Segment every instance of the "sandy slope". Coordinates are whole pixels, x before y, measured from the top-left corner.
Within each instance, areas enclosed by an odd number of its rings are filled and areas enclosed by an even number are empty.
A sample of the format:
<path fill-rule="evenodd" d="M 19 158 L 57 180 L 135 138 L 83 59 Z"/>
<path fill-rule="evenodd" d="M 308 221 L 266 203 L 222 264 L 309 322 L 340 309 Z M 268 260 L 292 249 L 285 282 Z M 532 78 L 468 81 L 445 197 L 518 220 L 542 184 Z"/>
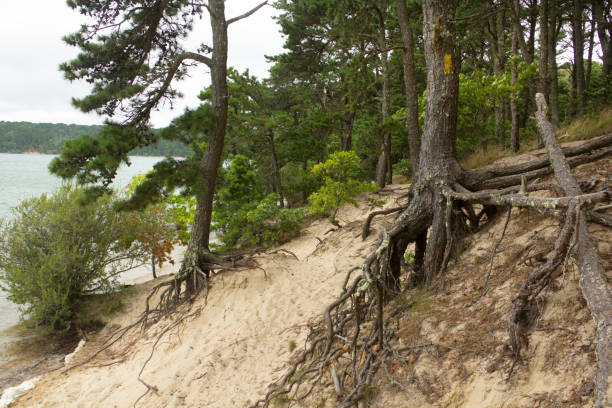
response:
<path fill-rule="evenodd" d="M 553 244 L 557 231 L 557 221 L 531 212 L 514 210 L 508 229 L 495 257 L 487 294 L 481 297 L 493 249 L 501 237 L 505 216 L 466 239 L 461 254 L 452 261 L 441 285 L 434 289 L 409 291 L 398 300 L 414 304 L 394 327 L 403 345 L 432 345 L 414 348 L 407 356 L 407 362 L 390 366 L 390 373 L 409 390 L 409 395 L 392 385 L 382 372 L 374 379 L 369 406 L 390 408 L 431 407 L 592 407 L 592 376 L 595 371 L 594 337 L 595 329 L 578 284 L 579 273 L 571 261 L 542 294 L 527 348 L 509 381 L 508 374 L 512 361 L 504 350 L 510 309 L 521 280 L 532 270 L 525 258 L 530 252 Z M 363 203 L 361 208 L 345 207 L 338 214 L 345 228 L 327 233 L 332 226 L 325 220 L 315 221 L 301 236 L 282 247 L 297 256 L 270 251 L 256 257 L 267 276 L 259 269 L 235 271 L 216 278 L 206 308 L 200 300 L 190 310 L 200 312 L 164 337 L 142 375 L 143 380 L 157 389 L 138 400 L 138 407 L 244 407 L 262 396 L 270 382 L 280 377 L 294 353 L 289 352 L 289 344 L 294 340 L 299 347 L 304 343 L 308 321 L 321 319 L 324 308 L 338 294 L 346 273 L 352 266 L 359 266 L 375 245 L 376 233 L 363 243 L 359 237 L 363 221 L 370 209 Z M 65 374 L 55 373 L 46 377 L 16 404 L 20 407 L 131 407 L 147 389 L 138 380 L 138 373 L 151 352 L 159 324 L 143 338 L 136 333 L 120 345 L 91 363 Z M 154 283 L 139 285 L 139 291 L 122 315 L 118 316 L 77 355 L 77 360 L 86 358 L 111 331 L 131 322 L 142 309 L 142 299 Z M 612 233 L 603 227 L 590 226 L 610 281 L 612 277 Z M 579 167 L 576 172 L 578 177 L 594 176 L 604 181 L 612 175 L 612 157 Z M 331 384 L 324 384 L 301 406 L 324 408 L 335 406 Z M 386 197 L 388 207 L 397 205 L 395 200 L 407 192 L 407 186 L 393 185 Z M 379 230 L 392 216 L 378 218 L 373 227 Z M 541 154 L 536 151 L 512 160 L 528 160 Z"/>
<path fill-rule="evenodd" d="M 319 319 L 325 306 L 337 295 L 347 270 L 360 265 L 372 248 L 377 235 L 373 234 L 363 243 L 360 238 L 361 225 L 370 210 L 365 204 L 358 208 L 347 206 L 339 211 L 339 219 L 352 221 L 339 231 L 326 233 L 333 226 L 326 220 L 317 220 L 300 236 L 282 247 L 298 257 L 283 253 L 259 255 L 256 259 L 267 274 L 258 269 L 230 272 L 215 279 L 206 308 L 201 301 L 192 306 L 191 311 L 202 309 L 199 314 L 165 336 L 142 375 L 143 380 L 159 390 L 144 397 L 137 404 L 143 407 L 241 407 L 261 397 L 268 384 L 280 375 L 279 371 L 290 358 L 289 344 L 293 341 L 303 345 L 309 319 Z M 120 346 L 89 364 L 64 374 L 51 374 L 40 381 L 36 388 L 21 399 L 16 406 L 39 407 L 89 406 L 122 407 L 132 406 L 147 389 L 138 380 L 138 373 L 151 351 L 155 337 L 155 327 L 144 339 L 134 334 Z M 141 309 L 142 298 L 153 283 L 140 285 L 138 296 L 129 304 L 125 313 L 112 320 L 102 333 L 89 341 L 76 358 L 85 359 L 111 330 L 131 322 Z M 129 344 L 128 353 L 120 364 L 107 365 Z M 406 186 L 392 186 L 394 197 L 407 191 Z M 387 206 L 396 206 L 394 200 L 388 200 Z"/>

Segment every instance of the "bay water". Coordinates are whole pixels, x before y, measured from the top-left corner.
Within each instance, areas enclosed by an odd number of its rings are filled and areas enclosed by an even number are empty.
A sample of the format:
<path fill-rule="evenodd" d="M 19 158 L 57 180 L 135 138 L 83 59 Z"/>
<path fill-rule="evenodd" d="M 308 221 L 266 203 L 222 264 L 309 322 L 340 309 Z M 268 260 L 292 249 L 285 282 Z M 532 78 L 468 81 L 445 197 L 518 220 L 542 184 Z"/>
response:
<path fill-rule="evenodd" d="M 62 180 L 48 172 L 48 165 L 56 155 L 34 154 L 16 154 L 0 153 L 0 218 L 12 218 L 11 208 L 17 206 L 22 199 L 37 197 L 44 193 L 51 193 L 62 184 Z M 144 173 L 151 169 L 155 163 L 163 158 L 154 157 L 135 156 L 130 158 L 131 165 L 121 167 L 112 186 L 119 189 L 128 185 L 134 176 Z M 0 289 L 0 345 L 14 340 L 13 331 L 7 329 L 19 323 L 19 316 L 17 306 L 11 303 L 7 298 L 7 294 Z"/>

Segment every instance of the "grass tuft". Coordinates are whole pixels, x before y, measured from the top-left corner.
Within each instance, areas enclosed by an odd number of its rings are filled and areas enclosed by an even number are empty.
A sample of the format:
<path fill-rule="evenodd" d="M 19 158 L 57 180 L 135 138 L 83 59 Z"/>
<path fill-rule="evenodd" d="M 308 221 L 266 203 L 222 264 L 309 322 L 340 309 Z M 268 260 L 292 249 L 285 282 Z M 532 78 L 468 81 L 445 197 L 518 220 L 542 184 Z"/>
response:
<path fill-rule="evenodd" d="M 572 122 L 558 131 L 557 135 L 562 142 L 588 139 L 607 134 L 612 132 L 612 108 L 607 108 L 593 114 L 589 114 Z"/>

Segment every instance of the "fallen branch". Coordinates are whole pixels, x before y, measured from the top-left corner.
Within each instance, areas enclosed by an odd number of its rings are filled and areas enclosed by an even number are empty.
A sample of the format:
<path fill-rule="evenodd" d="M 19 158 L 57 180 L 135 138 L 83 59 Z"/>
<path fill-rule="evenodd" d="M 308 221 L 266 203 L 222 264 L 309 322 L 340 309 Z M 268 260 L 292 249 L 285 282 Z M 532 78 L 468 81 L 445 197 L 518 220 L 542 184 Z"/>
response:
<path fill-rule="evenodd" d="M 599 408 L 612 406 L 612 391 L 610 383 L 612 379 L 612 295 L 601 260 L 590 238 L 587 226 L 585 214 L 582 210 L 577 216 L 576 243 L 573 253 L 581 273 L 580 284 L 583 295 L 591 312 L 597 331 L 596 348 L 597 362 L 598 366 L 595 381 L 595 405 Z M 546 118 L 547 105 L 543 94 L 536 94 L 536 100 L 538 108 L 536 115 L 536 122 L 548 151 L 550 160 L 557 180 L 561 186 L 565 189 L 567 194 L 576 196 L 582 194 L 578 184 L 570 172 L 566 161 L 554 136 L 554 130 Z"/>
<path fill-rule="evenodd" d="M 539 160 L 503 167 L 496 167 L 472 170 L 465 171 L 462 176 L 461 183 L 468 188 L 477 187 L 480 189 L 489 187 L 482 187 L 481 184 L 485 182 L 489 183 L 493 180 L 509 176 L 519 176 L 537 170 L 549 167 L 550 163 L 548 157 Z M 563 148 L 562 151 L 565 157 L 573 157 L 607 147 L 612 146 L 612 133 L 577 146 Z M 489 188 L 496 188 L 494 185 Z M 552 168 L 548 173 L 552 173 Z"/>

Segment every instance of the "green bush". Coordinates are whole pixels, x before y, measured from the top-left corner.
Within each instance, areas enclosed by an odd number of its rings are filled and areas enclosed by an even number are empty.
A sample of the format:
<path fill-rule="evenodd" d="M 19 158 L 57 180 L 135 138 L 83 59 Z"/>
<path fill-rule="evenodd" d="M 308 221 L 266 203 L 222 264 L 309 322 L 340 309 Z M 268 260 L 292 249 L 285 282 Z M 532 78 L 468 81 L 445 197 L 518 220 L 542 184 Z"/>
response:
<path fill-rule="evenodd" d="M 68 329 L 84 295 L 113 290 L 118 273 L 150 258 L 149 249 L 134 240 L 133 232 L 143 228 L 142 222 L 152 222 L 132 216 L 128 213 L 119 213 L 113 209 L 114 196 L 104 196 L 95 202 L 85 205 L 79 203 L 84 189 L 65 184 L 54 193 L 22 201 L 13 211 L 13 217 L 9 220 L 3 220 L 0 225 L 0 286 L 9 293 L 9 299 L 20 306 L 27 323 L 48 331 L 59 331 Z"/>
<path fill-rule="evenodd" d="M 411 159 L 409 158 L 403 158 L 393 165 L 393 172 L 401 175 L 406 178 L 406 182 L 411 180 L 413 175 L 412 172 L 412 166 Z"/>
<path fill-rule="evenodd" d="M 224 177 L 223 186 L 219 189 L 213 213 L 214 229 L 219 233 L 218 238 L 225 247 L 233 247 L 240 241 L 250 245 L 268 246 L 290 239 L 298 229 L 304 215 L 304 210 L 298 209 L 286 209 L 279 206 L 280 196 L 275 193 L 265 196 L 260 184 L 257 183 L 257 177 L 252 163 L 245 155 L 235 155 L 230 167 Z"/>
<path fill-rule="evenodd" d="M 310 212 L 316 215 L 329 216 L 332 223 L 337 224 L 336 215 L 339 208 L 346 203 L 350 203 L 357 207 L 359 205 L 352 197 L 361 193 L 368 192 L 374 192 L 378 187 L 374 184 L 360 181 L 362 175 L 359 157 L 354 151 L 335 152 L 329 156 L 328 160 L 313 167 L 312 172 L 323 180 L 323 185 L 314 193 L 309 196 L 310 208 Z"/>
<path fill-rule="evenodd" d="M 280 199 L 280 195 L 276 193 L 272 193 L 259 202 L 255 208 L 247 212 L 247 222 L 242 237 L 248 240 L 250 244 L 267 247 L 277 243 L 284 242 L 297 235 L 300 225 L 303 220 L 306 210 L 303 208 L 280 208 L 278 204 Z"/>

